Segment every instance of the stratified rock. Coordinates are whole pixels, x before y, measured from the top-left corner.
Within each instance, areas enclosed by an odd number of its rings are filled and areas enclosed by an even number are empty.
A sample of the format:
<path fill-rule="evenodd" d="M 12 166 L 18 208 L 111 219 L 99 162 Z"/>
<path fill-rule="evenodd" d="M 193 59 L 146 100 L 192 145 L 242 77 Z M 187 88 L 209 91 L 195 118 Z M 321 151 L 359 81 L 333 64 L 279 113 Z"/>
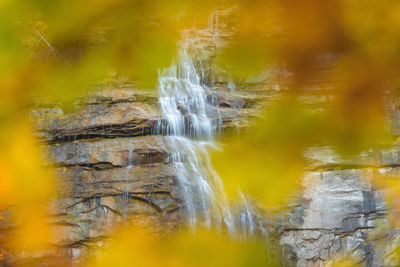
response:
<path fill-rule="evenodd" d="M 37 125 L 38 131 L 38 135 L 47 141 L 58 142 L 73 141 L 79 139 L 86 139 L 92 137 L 105 137 L 110 138 L 114 137 L 135 136 L 145 135 L 151 133 L 157 121 L 161 119 L 160 114 L 154 106 L 148 104 L 135 102 L 133 103 L 128 102 L 126 103 L 118 103 L 110 105 L 106 104 L 90 105 L 84 107 L 76 113 L 60 116 L 53 119 L 43 120 Z"/>
<path fill-rule="evenodd" d="M 400 145 L 398 142 L 394 142 L 388 147 L 378 147 L 372 148 L 356 156 L 349 158 L 345 158 L 340 156 L 331 148 L 326 146 L 322 147 L 312 147 L 308 149 L 304 155 L 309 162 L 312 168 L 353 167 L 363 168 L 364 167 L 396 166 L 400 165 Z"/>
<path fill-rule="evenodd" d="M 78 167 L 62 168 L 56 169 L 56 174 L 61 184 L 59 196 L 62 197 L 93 198 L 98 196 L 119 195 L 126 193 L 134 195 L 155 194 L 160 194 L 169 195 L 176 185 L 175 179 L 176 175 L 175 167 L 170 164 L 157 163 L 129 167 L 98 170 L 82 167 Z"/>
<path fill-rule="evenodd" d="M 381 195 L 373 189 L 370 180 L 378 174 L 378 170 L 368 168 L 366 169 L 351 169 L 332 171 L 310 172 L 305 175 L 304 182 L 303 202 L 306 203 L 302 212 L 302 223 L 298 225 L 293 225 L 283 230 L 281 238 L 281 244 L 291 247 L 297 258 L 297 266 L 318 266 L 336 255 L 352 256 L 358 260 L 370 265 L 374 256 L 371 243 L 368 239 L 368 233 L 374 229 L 377 219 L 384 217 L 386 209 Z"/>
<path fill-rule="evenodd" d="M 161 136 L 143 136 L 145 137 L 127 138 L 101 139 L 81 140 L 74 142 L 65 143 L 48 146 L 49 155 L 52 162 L 57 165 L 68 166 L 90 166 L 94 168 L 103 169 L 117 167 L 127 166 L 131 164 L 135 165 L 162 162 L 166 160 L 168 156 L 168 151 L 165 137 Z M 133 159 L 128 159 L 131 153 Z"/>

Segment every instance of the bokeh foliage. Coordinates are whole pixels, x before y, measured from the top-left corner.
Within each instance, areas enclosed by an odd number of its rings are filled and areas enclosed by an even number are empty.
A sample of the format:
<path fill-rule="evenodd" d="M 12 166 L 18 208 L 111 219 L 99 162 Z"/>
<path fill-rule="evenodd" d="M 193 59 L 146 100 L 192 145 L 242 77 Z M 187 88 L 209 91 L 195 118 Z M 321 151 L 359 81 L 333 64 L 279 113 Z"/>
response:
<path fill-rule="evenodd" d="M 388 138 L 388 131 L 385 121 L 382 96 L 398 87 L 400 30 L 400 4 L 394 0 L 342 0 L 338 1 L 320 0 L 239 0 L 222 2 L 239 6 L 237 31 L 231 45 L 218 55 L 219 63 L 240 81 L 275 64 L 284 67 L 288 74 L 281 82 L 281 87 L 287 95 L 265 110 L 265 114 L 247 134 L 232 138 L 221 154 L 215 154 L 214 161 L 217 169 L 224 180 L 229 193 L 233 198 L 238 187 L 258 198 L 266 206 L 280 206 L 296 187 L 303 172 L 308 167 L 302 155 L 310 145 L 331 145 L 343 156 L 354 155 Z M 0 4 L 0 87 L 2 99 L 0 110 L 0 197 L 2 210 L 11 205 L 18 207 L 14 220 L 22 223 L 15 238 L 2 240 L 0 246 L 6 245 L 16 252 L 22 249 L 40 249 L 46 247 L 52 233 L 47 225 L 46 204 L 52 193 L 52 172 L 43 166 L 40 149 L 36 144 L 26 118 L 28 108 L 38 96 L 43 102 L 68 102 L 84 91 L 94 87 L 101 81 L 126 76 L 144 87 L 153 88 L 158 68 L 169 66 L 176 53 L 176 46 L 180 30 L 191 27 L 194 19 L 207 24 L 209 13 L 222 3 L 214 1 L 112 0 L 63 1 L 29 0 L 2 0 Z M 221 259 L 216 252 L 233 254 L 233 265 L 246 266 L 249 254 L 254 259 L 259 259 L 259 249 L 229 242 L 216 235 L 200 232 L 195 238 L 184 232 L 178 239 L 170 244 L 172 258 L 164 259 L 173 266 L 187 266 L 202 259 L 200 255 L 189 253 L 185 240 L 189 236 L 210 251 L 216 264 Z M 316 112 L 305 108 L 299 99 L 309 93 L 311 84 L 329 80 L 335 86 L 320 90 L 330 98 L 329 105 Z M 146 250 L 145 256 L 159 245 L 152 241 L 143 247 L 136 242 L 147 242 L 145 233 L 130 233 L 137 237 L 117 243 L 98 266 L 106 266 L 110 259 L 124 259 L 120 253 L 130 249 L 128 243 Z M 320 61 L 330 58 L 329 68 Z M 197 244 L 189 243 L 198 250 Z M 161 248 L 157 253 L 165 253 Z M 154 266 L 160 263 L 155 259 Z"/>
<path fill-rule="evenodd" d="M 138 228 L 122 229 L 113 236 L 113 240 L 100 251 L 98 256 L 93 258 L 88 264 L 90 266 L 103 267 L 112 265 L 115 266 L 126 266 L 127 262 L 137 266 L 175 266 L 173 267 L 195 266 L 262 266 L 266 264 L 269 266 L 278 266 L 279 258 L 268 258 L 264 243 L 260 240 L 252 240 L 242 241 L 230 239 L 220 233 L 212 231 L 208 229 L 199 229 L 194 233 L 190 231 L 184 231 L 177 235 L 171 235 L 161 241 L 149 231 Z"/>
<path fill-rule="evenodd" d="M 258 1 L 240 1 L 239 26 L 232 46 L 228 47 L 220 56 L 220 62 L 234 73 L 239 81 L 245 81 L 247 76 L 269 67 L 273 63 L 283 67 L 285 73 L 278 82 L 282 91 L 282 96 L 278 101 L 267 108 L 263 117 L 256 124 L 253 130 L 232 140 L 223 153 L 215 155 L 215 162 L 222 175 L 226 172 L 226 183 L 234 195 L 235 188 L 239 185 L 255 195 L 269 207 L 283 204 L 288 195 L 300 182 L 301 174 L 309 167 L 305 161 L 303 154 L 308 147 L 318 145 L 330 145 L 342 157 L 352 157 L 366 149 L 391 139 L 384 104 L 384 96 L 395 93 L 398 83 L 397 74 L 399 70 L 398 52 L 400 39 L 399 6 L 395 1 L 324 1 L 315 0 Z M 304 103 L 304 96 L 326 98 L 309 109 Z"/>

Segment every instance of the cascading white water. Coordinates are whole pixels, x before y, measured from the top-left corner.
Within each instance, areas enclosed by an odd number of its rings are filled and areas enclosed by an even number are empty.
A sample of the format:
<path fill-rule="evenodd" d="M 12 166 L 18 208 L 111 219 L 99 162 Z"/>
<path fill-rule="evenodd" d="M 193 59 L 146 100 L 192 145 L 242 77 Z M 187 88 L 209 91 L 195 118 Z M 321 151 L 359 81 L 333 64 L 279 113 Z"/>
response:
<path fill-rule="evenodd" d="M 131 171 L 134 165 L 134 161 L 133 157 L 134 153 L 134 149 L 130 149 L 128 152 L 128 160 L 126 170 L 125 181 L 125 189 L 123 194 L 122 195 L 122 199 L 124 207 L 123 212 L 124 217 L 127 217 L 129 213 L 128 209 L 129 205 L 130 197 L 130 185 L 129 180 L 132 179 L 131 175 Z"/>
<path fill-rule="evenodd" d="M 244 193 L 240 192 L 240 196 L 242 200 L 243 205 L 243 209 L 240 213 L 240 217 L 241 227 L 242 232 L 247 235 L 253 235 L 255 230 L 254 216 L 253 218 L 251 207 L 248 202 L 246 198 L 243 194 Z"/>
<path fill-rule="evenodd" d="M 223 190 L 223 186 L 221 181 L 211 165 L 207 148 L 215 147 L 213 141 L 216 131 L 221 127 L 221 121 L 215 99 L 207 99 L 211 89 L 204 85 L 205 73 L 201 59 L 195 64 L 188 51 L 195 42 L 191 38 L 186 36 L 181 42 L 182 46 L 179 53 L 177 63 L 166 69 L 159 71 L 159 101 L 163 120 L 159 122 L 156 128 L 157 133 L 167 136 L 169 147 L 172 151 L 169 161 L 175 167 L 185 206 L 188 223 L 193 227 L 199 224 L 218 227 L 225 226 L 231 234 L 235 235 L 237 229 L 246 234 L 253 234 L 256 226 L 249 210 L 250 206 L 244 198 L 243 212 L 239 214 L 239 218 L 235 219 Z M 212 32 L 212 39 L 216 40 L 218 32 L 218 13 L 215 18 L 210 19 L 208 30 Z M 240 227 L 235 226 L 240 223 Z"/>
<path fill-rule="evenodd" d="M 230 217 L 229 208 L 223 196 L 222 184 L 217 176 L 213 174 L 208 154 L 207 147 L 214 146 L 212 140 L 219 123 L 210 118 L 215 113 L 215 109 L 207 101 L 207 88 L 201 84 L 201 77 L 197 72 L 195 66 L 186 49 L 182 49 L 179 63 L 159 72 L 159 98 L 163 119 L 157 127 L 159 133 L 166 135 L 170 147 L 173 151 L 169 160 L 175 167 L 185 203 L 189 224 L 194 226 L 200 221 L 209 227 L 212 222 L 217 225 L 221 223 L 221 219 L 228 220 Z"/>

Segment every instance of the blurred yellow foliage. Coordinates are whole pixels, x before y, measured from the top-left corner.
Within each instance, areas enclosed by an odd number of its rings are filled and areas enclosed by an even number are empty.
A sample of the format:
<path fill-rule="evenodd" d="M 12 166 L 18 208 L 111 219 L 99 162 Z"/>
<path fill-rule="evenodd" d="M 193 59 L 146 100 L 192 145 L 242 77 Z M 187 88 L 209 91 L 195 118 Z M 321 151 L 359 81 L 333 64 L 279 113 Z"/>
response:
<path fill-rule="evenodd" d="M 388 218 L 391 229 L 400 229 L 400 216 L 399 212 L 400 208 L 400 180 L 398 175 L 394 174 L 386 174 L 384 171 L 383 173 L 374 177 L 374 185 L 384 191 L 384 195 L 388 208 Z M 388 229 L 383 229 L 386 230 Z"/>
<path fill-rule="evenodd" d="M 340 267 L 348 267 L 361 266 L 361 264 L 357 264 L 353 259 L 349 258 L 344 258 L 346 259 L 343 259 L 330 265 L 328 264 L 325 266 Z"/>
<path fill-rule="evenodd" d="M 284 0 L 221 1 L 220 2 L 239 6 L 237 31 L 230 46 L 219 55 L 219 61 L 239 81 L 274 64 L 283 65 L 289 74 L 281 81 L 282 88 L 294 96 L 281 99 L 265 113 L 248 135 L 233 140 L 224 148 L 224 152 L 213 155 L 216 168 L 224 180 L 228 192 L 233 198 L 238 187 L 254 196 L 267 206 L 281 206 L 297 186 L 306 166 L 302 153 L 308 146 L 318 144 L 330 145 L 343 154 L 355 154 L 387 137 L 382 97 L 399 84 L 400 4 L 394 0 L 379 1 Z M 16 235 L 3 246 L 17 252 L 21 249 L 33 251 L 42 248 L 51 238 L 51 231 L 47 223 L 47 201 L 52 195 L 52 173 L 41 161 L 41 153 L 26 118 L 27 109 L 38 95 L 45 101 L 72 101 L 77 94 L 92 87 L 114 73 L 138 81 L 143 86 L 152 88 L 157 74 L 156 69 L 169 65 L 176 53 L 175 45 L 181 29 L 192 25 L 194 19 L 206 23 L 210 11 L 217 7 L 220 1 L 109 0 L 69 1 L 18 0 L 14 1 L 0 1 L 0 91 L 2 98 L 0 109 L 0 210 L 14 206 L 13 219 L 18 227 Z M 255 266 L 265 257 L 259 244 L 232 241 L 212 232 L 200 231 L 193 235 L 185 232 L 164 243 L 157 243 L 149 233 L 130 229 L 120 233 L 91 265 L 96 266 L 125 266 L 126 261 L 152 266 Z M 322 90 L 325 95 L 333 96 L 329 105 L 316 114 L 302 107 L 297 97 L 310 92 L 310 85 L 323 79 L 336 84 L 334 89 Z M 389 202 L 397 209 L 400 184 L 395 180 L 389 180 L 387 186 L 393 190 L 388 193 Z M 333 56 L 333 67 L 328 68 L 321 74 L 319 61 L 325 56 Z"/>
<path fill-rule="evenodd" d="M 22 121 L 9 130 L 8 136 L 3 136 L 0 142 L 2 149 L 0 152 L 0 201 L 2 210 L 11 207 L 13 224 L 17 225 L 16 226 L 15 232 L 11 232 L 6 243 L 0 245 L 1 247 L 10 250 L 15 253 L 23 252 L 34 252 L 48 246 L 50 241 L 50 229 L 48 223 L 48 200 L 53 194 L 53 174 L 49 167 L 44 166 L 44 161 L 41 159 L 43 154 L 35 143 L 33 136 L 33 131 L 28 127 L 28 123 Z"/>
<path fill-rule="evenodd" d="M 397 84 L 397 73 L 400 67 L 397 60 L 400 37 L 398 15 L 400 11 L 397 1 L 340 1 L 316 0 L 298 1 L 294 0 L 276 1 L 255 1 L 239 1 L 240 7 L 237 32 L 232 40 L 233 44 L 220 54 L 220 63 L 236 76 L 239 82 L 244 81 L 249 74 L 254 74 L 277 64 L 285 69 L 285 73 L 278 80 L 283 95 L 271 106 L 269 102 L 263 118 L 257 121 L 254 129 L 229 142 L 223 153 L 214 155 L 214 162 L 229 191 L 235 191 L 237 185 L 257 197 L 269 206 L 280 205 L 285 201 L 288 194 L 296 189 L 303 171 L 308 167 L 302 156 L 306 148 L 313 145 L 330 145 L 341 155 L 347 157 L 354 156 L 370 147 L 390 139 L 384 107 L 384 96 L 393 93 L 393 89 Z M 301 97 L 316 96 L 325 97 L 326 101 L 314 104 L 313 108 L 309 108 L 301 102 Z"/>
<path fill-rule="evenodd" d="M 114 235 L 112 240 L 108 243 L 104 244 L 104 249 L 100 250 L 98 254 L 94 255 L 88 266 L 126 266 L 128 262 L 132 266 L 166 266 L 170 267 L 199 266 L 267 266 L 277 266 L 275 262 L 270 261 L 267 257 L 266 249 L 264 244 L 255 240 L 242 241 L 230 239 L 222 234 L 214 231 L 198 229 L 195 233 L 184 230 L 177 234 L 160 239 L 147 230 L 130 227 L 132 228 L 123 229 Z"/>

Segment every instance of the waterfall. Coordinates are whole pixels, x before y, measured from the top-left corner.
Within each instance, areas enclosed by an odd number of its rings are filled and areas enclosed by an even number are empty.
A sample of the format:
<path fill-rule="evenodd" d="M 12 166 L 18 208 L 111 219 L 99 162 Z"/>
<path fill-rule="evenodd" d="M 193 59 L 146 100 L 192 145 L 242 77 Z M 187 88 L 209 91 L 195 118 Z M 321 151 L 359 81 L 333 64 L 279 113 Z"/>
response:
<path fill-rule="evenodd" d="M 253 218 L 251 207 L 248 202 L 246 198 L 243 194 L 244 193 L 240 192 L 240 196 L 243 204 L 243 206 L 242 210 L 240 214 L 241 230 L 245 235 L 253 235 L 255 230 L 254 216 Z"/>
<path fill-rule="evenodd" d="M 217 110 L 207 102 L 208 89 L 201 83 L 202 77 L 197 72 L 193 61 L 189 56 L 185 48 L 180 53 L 178 63 L 159 72 L 159 100 L 163 119 L 157 126 L 157 130 L 160 134 L 167 135 L 167 140 L 172 151 L 169 161 L 175 168 L 185 204 L 188 221 L 191 226 L 195 227 L 197 223 L 204 223 L 208 228 L 212 224 L 221 225 L 222 220 L 228 221 L 231 217 L 228 204 L 223 192 L 222 184 L 219 178 L 212 169 L 208 153 L 208 147 L 215 147 L 212 141 L 219 124 L 218 120 L 211 119 Z"/>
<path fill-rule="evenodd" d="M 132 168 L 134 165 L 134 161 L 133 157 L 134 153 L 134 149 L 130 149 L 128 152 L 128 156 L 127 163 L 125 178 L 125 189 L 123 195 L 122 193 L 123 208 L 124 206 L 123 213 L 124 217 L 127 217 L 129 213 L 128 207 L 129 208 L 130 195 L 130 191 L 131 187 L 129 181 L 129 179 L 131 175 Z"/>
<path fill-rule="evenodd" d="M 156 132 L 166 136 L 171 154 L 169 161 L 175 168 L 185 208 L 185 215 L 190 226 L 194 228 L 198 225 L 209 227 L 225 228 L 234 236 L 239 229 L 242 233 L 253 234 L 255 226 L 254 220 L 249 210 L 250 206 L 242 196 L 244 213 L 239 214 L 239 218 L 235 218 L 223 189 L 223 184 L 211 165 L 208 148 L 216 148 L 214 138 L 221 125 L 221 120 L 215 99 L 208 97 L 211 89 L 205 85 L 206 73 L 201 60 L 194 61 L 189 54 L 190 49 L 203 49 L 197 46 L 193 38 L 199 38 L 198 36 L 192 37 L 188 35 L 183 38 L 177 60 L 171 67 L 159 71 L 158 85 L 159 101 L 163 119 L 156 125 Z M 213 34 L 208 34 L 214 41 L 218 36 L 218 15 L 209 22 L 209 30 Z M 235 226 L 240 223 L 240 227 Z"/>

